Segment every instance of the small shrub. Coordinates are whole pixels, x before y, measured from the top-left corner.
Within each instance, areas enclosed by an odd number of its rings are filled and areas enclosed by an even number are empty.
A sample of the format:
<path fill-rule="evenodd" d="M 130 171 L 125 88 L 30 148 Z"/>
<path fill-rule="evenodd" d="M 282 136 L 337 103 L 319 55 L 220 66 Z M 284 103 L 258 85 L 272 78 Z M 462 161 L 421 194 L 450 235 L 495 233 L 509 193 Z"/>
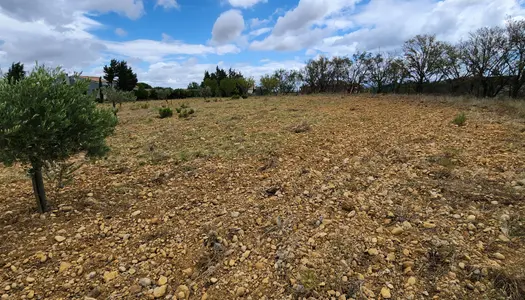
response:
<path fill-rule="evenodd" d="M 161 118 L 165 118 L 173 116 L 173 110 L 170 108 L 168 107 L 164 107 L 159 109 L 159 117 Z"/>
<path fill-rule="evenodd" d="M 140 108 L 143 109 L 148 109 L 149 107 L 149 103 L 144 103 L 142 104 L 141 104 Z"/>
<path fill-rule="evenodd" d="M 234 100 L 240 99 L 240 96 L 238 95 L 234 95 L 230 98 Z"/>
<path fill-rule="evenodd" d="M 243 95 L 242 98 L 244 99 L 246 99 L 250 96 L 246 95 Z"/>
<path fill-rule="evenodd" d="M 466 123 L 467 118 L 466 117 L 465 113 L 462 112 L 456 116 L 452 122 L 453 123 L 458 126 L 464 126 Z"/>
<path fill-rule="evenodd" d="M 302 122 L 296 125 L 289 128 L 289 130 L 295 133 L 302 133 L 307 132 L 311 130 L 311 126 L 305 121 Z"/>
<path fill-rule="evenodd" d="M 187 118 L 195 113 L 195 110 L 192 108 L 188 108 L 190 107 L 186 104 L 182 104 L 180 107 L 176 108 L 176 111 L 180 119 L 181 118 Z"/>

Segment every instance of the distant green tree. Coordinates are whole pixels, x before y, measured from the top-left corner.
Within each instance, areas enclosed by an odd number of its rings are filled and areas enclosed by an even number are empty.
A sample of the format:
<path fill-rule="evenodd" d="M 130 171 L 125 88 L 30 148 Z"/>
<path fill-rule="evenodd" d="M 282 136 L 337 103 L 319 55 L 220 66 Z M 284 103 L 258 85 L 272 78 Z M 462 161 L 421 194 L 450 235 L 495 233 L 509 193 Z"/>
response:
<path fill-rule="evenodd" d="M 200 94 L 205 100 L 209 97 L 211 97 L 212 93 L 212 91 L 210 87 L 208 86 L 206 86 L 200 89 Z"/>
<path fill-rule="evenodd" d="M 157 100 L 158 98 L 157 90 L 155 89 L 151 89 L 149 92 L 149 99 L 153 100 Z"/>
<path fill-rule="evenodd" d="M 208 78 L 203 81 L 204 86 L 207 87 L 205 86 L 209 87 L 212 92 L 212 96 L 216 96 L 216 97 L 220 96 L 220 89 L 218 93 L 217 94 L 218 87 L 219 89 L 217 81 L 211 78 Z"/>
<path fill-rule="evenodd" d="M 8 84 L 7 81 L 0 81 L 0 162 L 8 166 L 18 163 L 28 167 L 28 172 L 32 178 L 33 188 L 39 211 L 43 212 L 47 211 L 47 201 L 43 182 L 42 169 L 45 163 L 63 161 L 77 153 L 84 152 L 89 156 L 103 156 L 109 149 L 105 142 L 105 138 L 112 134 L 117 123 L 117 119 L 106 109 L 98 108 L 94 100 L 94 95 L 87 95 L 89 82 L 82 80 L 76 80 L 70 84 L 66 74 L 59 68 L 51 70 L 41 66 L 37 65 L 27 77 L 15 85 Z"/>
<path fill-rule="evenodd" d="M 220 84 L 220 88 L 224 96 L 229 97 L 233 94 L 237 92 L 237 88 L 236 87 L 237 81 L 236 79 L 226 78 L 222 80 Z"/>
<path fill-rule="evenodd" d="M 265 75 L 261 77 L 260 82 L 262 87 L 265 91 L 267 93 L 277 93 L 277 90 L 279 86 L 279 80 L 277 77 L 268 75 Z"/>
<path fill-rule="evenodd" d="M 114 87 L 119 90 L 124 91 L 132 91 L 136 87 L 138 82 L 136 73 L 133 72 L 132 68 L 128 66 L 126 61 L 119 61 L 112 59 L 109 66 L 104 66 L 104 77 L 110 86 Z"/>
<path fill-rule="evenodd" d="M 123 102 L 132 102 L 137 100 L 137 98 L 136 94 L 132 91 L 124 91 L 118 90 L 112 87 L 108 87 L 104 89 L 104 93 L 106 96 L 107 100 L 113 104 L 113 110 L 115 117 L 117 114 L 116 104 L 119 104 L 119 107 L 121 107 Z"/>
<path fill-rule="evenodd" d="M 137 82 L 137 87 L 141 87 L 141 86 L 145 89 L 151 89 L 152 87 L 152 86 L 148 84 L 143 82 L 139 82 L 138 84 Z"/>
<path fill-rule="evenodd" d="M 149 92 L 146 89 L 144 85 L 140 85 L 139 83 L 137 90 L 135 90 L 135 96 L 136 96 L 138 100 L 147 100 L 149 96 Z"/>
<path fill-rule="evenodd" d="M 21 62 L 16 62 L 18 63 L 13 63 L 9 69 L 5 77 L 8 83 L 16 83 L 23 79 L 24 79 L 25 75 L 24 66 Z"/>
<path fill-rule="evenodd" d="M 197 82 L 192 82 L 188 85 L 187 89 L 190 90 L 195 90 L 199 89 L 200 86 L 199 85 Z"/>

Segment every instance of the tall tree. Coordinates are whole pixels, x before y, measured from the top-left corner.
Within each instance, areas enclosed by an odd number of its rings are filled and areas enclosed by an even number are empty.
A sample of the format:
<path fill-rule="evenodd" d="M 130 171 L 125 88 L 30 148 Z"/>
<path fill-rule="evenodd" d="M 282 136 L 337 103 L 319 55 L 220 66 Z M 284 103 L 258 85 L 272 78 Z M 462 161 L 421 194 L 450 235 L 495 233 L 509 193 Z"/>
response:
<path fill-rule="evenodd" d="M 521 90 L 525 83 L 525 20 L 513 20 L 509 19 L 507 22 L 506 28 L 508 39 L 508 50 L 507 63 L 509 67 L 509 72 L 512 77 L 511 81 L 510 94 L 511 98 L 517 98 L 519 95 Z"/>
<path fill-rule="evenodd" d="M 107 81 L 109 86 L 113 86 L 115 79 L 117 75 L 117 70 L 118 62 L 115 58 L 110 61 L 110 65 L 105 65 L 103 69 L 104 70 L 104 74 L 103 78 Z"/>
<path fill-rule="evenodd" d="M 352 94 L 356 89 L 360 89 L 362 85 L 365 81 L 368 75 L 369 71 L 367 62 L 371 57 L 371 53 L 364 51 L 358 52 L 354 53 L 352 57 L 352 63 L 350 67 L 351 90 L 350 91 Z"/>
<path fill-rule="evenodd" d="M 464 59 L 466 67 L 475 79 L 474 93 L 479 97 L 495 97 L 504 87 L 508 81 L 504 76 L 508 71 L 508 66 L 507 62 L 509 53 L 505 30 L 500 27 L 484 27 L 470 33 L 469 37 L 462 45 Z"/>
<path fill-rule="evenodd" d="M 438 74 L 442 56 L 444 49 L 443 43 L 437 40 L 435 35 L 418 35 L 413 38 L 405 42 L 403 48 L 407 66 L 410 75 L 416 83 L 416 92 L 421 93 L 423 88 L 423 84 L 432 80 L 436 74 Z"/>
<path fill-rule="evenodd" d="M 60 69 L 49 70 L 42 66 L 37 65 L 27 77 L 16 85 L 9 84 L 5 81 L 0 81 L 0 162 L 8 166 L 19 163 L 27 167 L 32 178 L 33 188 L 39 211 L 43 212 L 47 211 L 47 203 L 42 174 L 42 168 L 46 162 L 60 162 L 77 153 L 86 152 L 88 156 L 102 156 L 109 150 L 104 139 L 113 133 L 118 120 L 112 115 L 111 111 L 97 107 L 94 95 L 88 95 L 88 82 L 84 80 L 76 80 L 71 84 L 65 73 Z"/>
<path fill-rule="evenodd" d="M 387 82 L 391 73 L 391 66 L 392 58 L 386 54 L 378 53 L 366 61 L 367 66 L 369 75 L 369 79 L 370 83 L 376 89 L 376 93 L 382 93 L 384 86 Z"/>
<path fill-rule="evenodd" d="M 128 66 L 126 61 L 117 61 L 116 59 L 112 59 L 109 66 L 104 66 L 104 79 L 108 82 L 109 86 L 114 87 L 119 90 L 124 91 L 132 91 L 136 86 L 138 82 L 136 73 L 133 72 L 132 68 Z"/>
<path fill-rule="evenodd" d="M 16 83 L 25 78 L 24 64 L 20 63 L 22 62 L 18 62 L 16 63 L 12 63 L 12 64 L 7 73 L 5 77 L 8 83 L 12 83 L 12 84 Z"/>
<path fill-rule="evenodd" d="M 199 89 L 200 86 L 199 85 L 197 82 L 192 82 L 188 85 L 187 89 L 190 90 L 195 90 Z"/>
<path fill-rule="evenodd" d="M 235 79 L 228 78 L 224 78 L 220 83 L 220 88 L 224 96 L 229 97 L 235 93 L 236 93 L 236 91 L 237 83 Z"/>
<path fill-rule="evenodd" d="M 277 93 L 279 83 L 278 79 L 274 76 L 268 75 L 268 74 L 261 77 L 260 82 L 262 87 L 265 91 L 267 93 Z"/>

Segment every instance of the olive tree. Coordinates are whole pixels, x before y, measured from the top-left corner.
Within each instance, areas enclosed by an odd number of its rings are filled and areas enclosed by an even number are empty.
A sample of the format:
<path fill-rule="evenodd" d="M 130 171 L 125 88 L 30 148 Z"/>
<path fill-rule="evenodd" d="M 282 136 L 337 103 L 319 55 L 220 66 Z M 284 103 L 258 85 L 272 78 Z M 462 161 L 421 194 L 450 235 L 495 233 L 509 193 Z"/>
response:
<path fill-rule="evenodd" d="M 113 116 L 110 110 L 97 107 L 94 95 L 87 95 L 89 82 L 78 78 L 71 84 L 67 76 L 60 68 L 50 69 L 37 65 L 26 78 L 14 84 L 8 84 L 5 80 L 0 82 L 0 162 L 7 166 L 17 163 L 27 168 L 32 180 L 33 188 L 39 211 L 44 213 L 47 209 L 47 204 L 42 175 L 42 167 L 49 162 L 63 161 L 75 154 L 82 152 L 91 157 L 103 156 L 109 149 L 104 139 L 112 134 L 117 123 L 117 119 Z"/>

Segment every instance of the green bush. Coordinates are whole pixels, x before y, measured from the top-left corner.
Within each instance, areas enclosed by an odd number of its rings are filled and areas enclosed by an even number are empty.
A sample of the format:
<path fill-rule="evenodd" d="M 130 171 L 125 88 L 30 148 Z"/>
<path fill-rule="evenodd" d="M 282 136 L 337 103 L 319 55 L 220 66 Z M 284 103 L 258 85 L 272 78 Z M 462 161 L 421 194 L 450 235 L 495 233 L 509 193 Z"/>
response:
<path fill-rule="evenodd" d="M 173 115 L 173 110 L 171 108 L 167 107 L 163 107 L 159 109 L 159 116 L 162 120 L 162 118 L 172 117 Z"/>
<path fill-rule="evenodd" d="M 8 166 L 19 163 L 27 168 L 32 179 L 34 192 L 39 211 L 43 212 L 47 210 L 47 204 L 42 173 L 42 169 L 49 163 L 66 161 L 70 157 L 78 153 L 85 153 L 89 156 L 96 157 L 103 156 L 109 149 L 105 141 L 106 137 L 112 134 L 117 123 L 117 119 L 110 110 L 97 107 L 94 95 L 87 95 L 89 82 L 82 80 L 76 80 L 70 84 L 66 73 L 60 68 L 50 69 L 37 65 L 28 77 L 14 84 L 9 84 L 4 80 L 0 80 L 0 162 Z"/>
<path fill-rule="evenodd" d="M 250 96 L 246 95 L 243 95 L 242 98 L 244 99 L 246 99 Z"/>
<path fill-rule="evenodd" d="M 240 96 L 235 94 L 236 95 L 234 95 L 230 98 L 234 100 L 240 99 Z"/>
<path fill-rule="evenodd" d="M 465 113 L 462 112 L 455 117 L 452 122 L 453 123 L 458 126 L 464 126 L 466 123 L 467 118 L 465 114 Z"/>
<path fill-rule="evenodd" d="M 178 113 L 180 119 L 181 118 L 187 118 L 195 113 L 195 110 L 192 108 L 188 108 L 190 107 L 186 104 L 182 104 L 180 107 L 176 108 L 176 112 Z"/>

